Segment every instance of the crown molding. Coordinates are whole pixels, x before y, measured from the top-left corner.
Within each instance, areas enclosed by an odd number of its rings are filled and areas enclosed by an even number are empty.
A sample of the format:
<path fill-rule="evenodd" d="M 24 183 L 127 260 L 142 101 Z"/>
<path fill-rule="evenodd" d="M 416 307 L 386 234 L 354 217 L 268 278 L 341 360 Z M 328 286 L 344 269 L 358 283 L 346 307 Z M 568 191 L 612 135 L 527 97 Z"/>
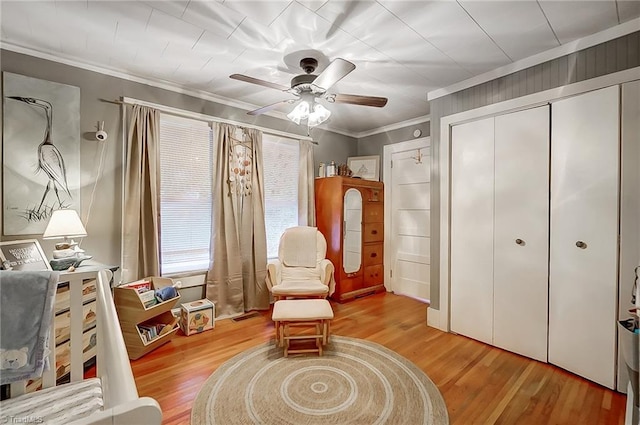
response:
<path fill-rule="evenodd" d="M 640 17 L 583 38 L 570 42 L 540 53 L 514 62 L 460 82 L 451 85 L 447 87 L 431 91 L 427 95 L 427 100 L 431 101 L 444 96 L 469 88 L 542 63 L 585 49 L 637 31 L 640 27 Z"/>
<path fill-rule="evenodd" d="M 387 132 L 406 127 L 427 122 L 430 122 L 430 115 L 425 115 L 388 125 L 369 130 L 358 132 L 351 132 L 347 130 L 332 127 L 330 128 L 323 125 L 316 127 L 327 131 L 358 139 L 381 133 Z"/>
<path fill-rule="evenodd" d="M 205 91 L 189 89 L 177 84 L 171 83 L 164 80 L 136 76 L 126 72 L 97 65 L 79 61 L 75 59 L 56 55 L 2 41 L 0 44 L 0 48 L 22 54 L 24 54 L 94 72 L 162 89 L 187 95 L 232 107 L 244 110 L 252 110 L 260 107 L 249 103 L 239 101 L 232 99 L 213 95 Z M 277 112 L 270 111 L 262 115 L 270 116 L 281 119 L 286 119 L 286 114 Z"/>
<path fill-rule="evenodd" d="M 362 138 L 382 133 L 387 132 L 406 127 L 427 122 L 430 122 L 430 115 L 425 115 L 414 118 L 400 122 L 384 126 L 374 129 L 357 133 L 354 137 L 358 138 Z"/>

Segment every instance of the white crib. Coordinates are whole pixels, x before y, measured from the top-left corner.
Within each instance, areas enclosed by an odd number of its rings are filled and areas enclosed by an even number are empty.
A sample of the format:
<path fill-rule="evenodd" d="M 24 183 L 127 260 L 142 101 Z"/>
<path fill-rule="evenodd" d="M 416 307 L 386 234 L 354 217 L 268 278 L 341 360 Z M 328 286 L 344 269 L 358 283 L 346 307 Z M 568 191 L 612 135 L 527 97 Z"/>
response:
<path fill-rule="evenodd" d="M 109 285 L 111 273 L 108 269 L 98 272 L 96 286 L 97 378 L 83 380 L 84 369 L 83 354 L 83 281 L 95 277 L 95 272 L 78 272 L 65 274 L 63 281 L 69 281 L 70 305 L 70 383 L 56 386 L 55 366 L 44 372 L 41 391 L 25 394 L 26 382 L 11 383 L 11 398 L 0 403 L 0 423 L 29 422 L 52 424 L 87 425 L 91 424 L 148 425 L 161 424 L 162 414 L 158 403 L 150 397 L 139 397 L 124 342 Z M 55 346 L 55 329 L 51 326 L 50 345 Z M 50 365 L 56 365 L 54 348 L 49 358 Z"/>

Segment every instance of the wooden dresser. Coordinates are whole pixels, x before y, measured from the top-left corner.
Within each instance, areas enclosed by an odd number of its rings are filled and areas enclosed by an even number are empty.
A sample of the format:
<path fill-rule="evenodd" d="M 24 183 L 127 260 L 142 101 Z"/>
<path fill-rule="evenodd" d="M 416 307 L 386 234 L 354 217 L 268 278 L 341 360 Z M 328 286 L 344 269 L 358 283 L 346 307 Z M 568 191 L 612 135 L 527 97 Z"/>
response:
<path fill-rule="evenodd" d="M 347 177 L 336 176 L 315 179 L 315 193 L 316 225 L 327 241 L 327 258 L 332 261 L 335 268 L 336 289 L 332 298 L 338 301 L 344 301 L 368 294 L 384 290 L 383 250 L 384 234 L 384 194 L 383 183 Z"/>

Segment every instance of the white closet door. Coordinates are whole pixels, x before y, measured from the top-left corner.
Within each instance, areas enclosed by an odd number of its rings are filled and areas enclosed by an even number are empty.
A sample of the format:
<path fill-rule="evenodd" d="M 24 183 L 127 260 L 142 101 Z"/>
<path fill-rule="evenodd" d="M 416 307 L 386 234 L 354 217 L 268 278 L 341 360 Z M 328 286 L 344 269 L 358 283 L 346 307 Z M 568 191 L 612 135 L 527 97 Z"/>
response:
<path fill-rule="evenodd" d="M 549 312 L 549 362 L 613 389 L 615 377 L 618 229 L 619 88 L 615 86 L 556 102 L 552 106 L 551 217 Z"/>
<path fill-rule="evenodd" d="M 451 166 L 451 296 L 451 331 L 491 344 L 492 342 L 493 312 L 493 245 L 494 135 L 494 118 L 490 118 L 452 127 Z"/>
<path fill-rule="evenodd" d="M 549 105 L 495 117 L 495 185 L 494 296 L 494 345 L 531 358 L 547 362 L 548 279 L 549 185 Z"/>

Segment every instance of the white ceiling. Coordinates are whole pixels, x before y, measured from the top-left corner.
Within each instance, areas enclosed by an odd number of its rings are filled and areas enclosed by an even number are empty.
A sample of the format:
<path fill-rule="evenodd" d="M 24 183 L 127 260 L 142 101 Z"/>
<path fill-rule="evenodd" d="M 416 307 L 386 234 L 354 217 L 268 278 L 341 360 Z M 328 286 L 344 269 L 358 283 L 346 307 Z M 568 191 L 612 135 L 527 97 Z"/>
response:
<path fill-rule="evenodd" d="M 288 99 L 291 95 L 272 89 L 230 79 L 229 74 L 238 73 L 288 86 L 291 77 L 302 72 L 298 66 L 303 51 L 314 50 L 321 52 L 319 73 L 330 60 L 340 57 L 356 63 L 357 68 L 332 88 L 330 92 L 388 97 L 390 102 L 383 108 L 338 104 L 327 106 L 334 113 L 324 126 L 348 134 L 357 134 L 429 114 L 427 93 L 640 17 L 640 0 L 487 1 L 469 0 L 447 1 L 400 1 L 278 0 L 246 1 L 242 0 L 78 1 L 2 1 L 0 5 L 2 47 L 10 49 L 26 49 L 174 86 L 245 104 L 247 110 Z M 284 105 L 279 111 L 289 112 L 291 105 Z"/>

